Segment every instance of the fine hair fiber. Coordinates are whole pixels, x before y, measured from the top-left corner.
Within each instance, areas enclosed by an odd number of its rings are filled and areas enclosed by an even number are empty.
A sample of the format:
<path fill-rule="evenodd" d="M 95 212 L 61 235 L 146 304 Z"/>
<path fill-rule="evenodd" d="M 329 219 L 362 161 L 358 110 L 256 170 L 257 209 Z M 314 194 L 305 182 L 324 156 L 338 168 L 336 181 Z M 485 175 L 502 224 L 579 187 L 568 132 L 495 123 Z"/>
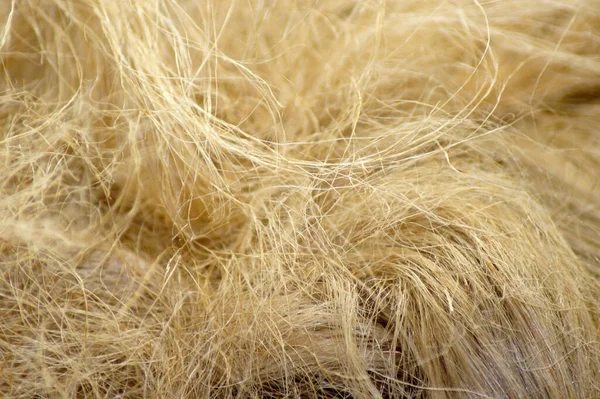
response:
<path fill-rule="evenodd" d="M 600 387 L 600 1 L 591 0 L 1 0 L 0 11 L 0 398 L 598 398 Z"/>

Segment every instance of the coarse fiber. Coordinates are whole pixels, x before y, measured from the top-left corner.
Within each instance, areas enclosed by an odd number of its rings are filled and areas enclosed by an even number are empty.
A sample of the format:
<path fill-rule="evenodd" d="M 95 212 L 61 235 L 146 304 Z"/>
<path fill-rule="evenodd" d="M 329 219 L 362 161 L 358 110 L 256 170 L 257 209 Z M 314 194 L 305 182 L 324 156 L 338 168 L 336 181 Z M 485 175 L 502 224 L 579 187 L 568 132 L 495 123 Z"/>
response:
<path fill-rule="evenodd" d="M 0 397 L 13 398 L 600 398 L 600 4 L 599 0 L 4 0 L 0 2 Z"/>

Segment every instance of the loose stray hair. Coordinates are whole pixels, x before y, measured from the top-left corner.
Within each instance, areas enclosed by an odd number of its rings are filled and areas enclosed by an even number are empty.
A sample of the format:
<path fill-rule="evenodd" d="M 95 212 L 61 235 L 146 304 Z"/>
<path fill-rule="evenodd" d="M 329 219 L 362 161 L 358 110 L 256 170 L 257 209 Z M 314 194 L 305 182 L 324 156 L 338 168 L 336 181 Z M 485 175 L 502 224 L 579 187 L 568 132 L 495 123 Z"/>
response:
<path fill-rule="evenodd" d="M 0 10 L 0 397 L 15 398 L 588 398 L 600 396 L 600 3 L 594 0 L 4 0 Z"/>

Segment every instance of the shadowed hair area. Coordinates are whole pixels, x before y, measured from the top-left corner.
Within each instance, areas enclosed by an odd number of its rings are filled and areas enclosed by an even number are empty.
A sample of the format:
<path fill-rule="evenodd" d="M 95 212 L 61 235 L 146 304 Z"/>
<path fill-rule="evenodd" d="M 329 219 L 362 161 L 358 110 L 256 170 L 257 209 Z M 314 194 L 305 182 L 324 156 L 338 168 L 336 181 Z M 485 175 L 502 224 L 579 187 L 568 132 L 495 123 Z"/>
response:
<path fill-rule="evenodd" d="M 0 396 L 14 399 L 37 398 L 599 398 L 600 392 L 600 2 L 593 0 L 4 0 L 0 2 Z"/>

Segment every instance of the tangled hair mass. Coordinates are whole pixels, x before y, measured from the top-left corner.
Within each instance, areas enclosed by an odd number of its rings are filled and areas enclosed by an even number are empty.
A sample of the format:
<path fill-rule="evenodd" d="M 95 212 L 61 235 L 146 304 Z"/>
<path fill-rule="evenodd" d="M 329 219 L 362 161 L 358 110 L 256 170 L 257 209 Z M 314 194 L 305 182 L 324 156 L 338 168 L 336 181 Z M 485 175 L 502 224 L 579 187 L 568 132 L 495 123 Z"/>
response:
<path fill-rule="evenodd" d="M 600 2 L 588 0 L 2 0 L 0 8 L 0 397 L 20 398 L 600 398 Z"/>

